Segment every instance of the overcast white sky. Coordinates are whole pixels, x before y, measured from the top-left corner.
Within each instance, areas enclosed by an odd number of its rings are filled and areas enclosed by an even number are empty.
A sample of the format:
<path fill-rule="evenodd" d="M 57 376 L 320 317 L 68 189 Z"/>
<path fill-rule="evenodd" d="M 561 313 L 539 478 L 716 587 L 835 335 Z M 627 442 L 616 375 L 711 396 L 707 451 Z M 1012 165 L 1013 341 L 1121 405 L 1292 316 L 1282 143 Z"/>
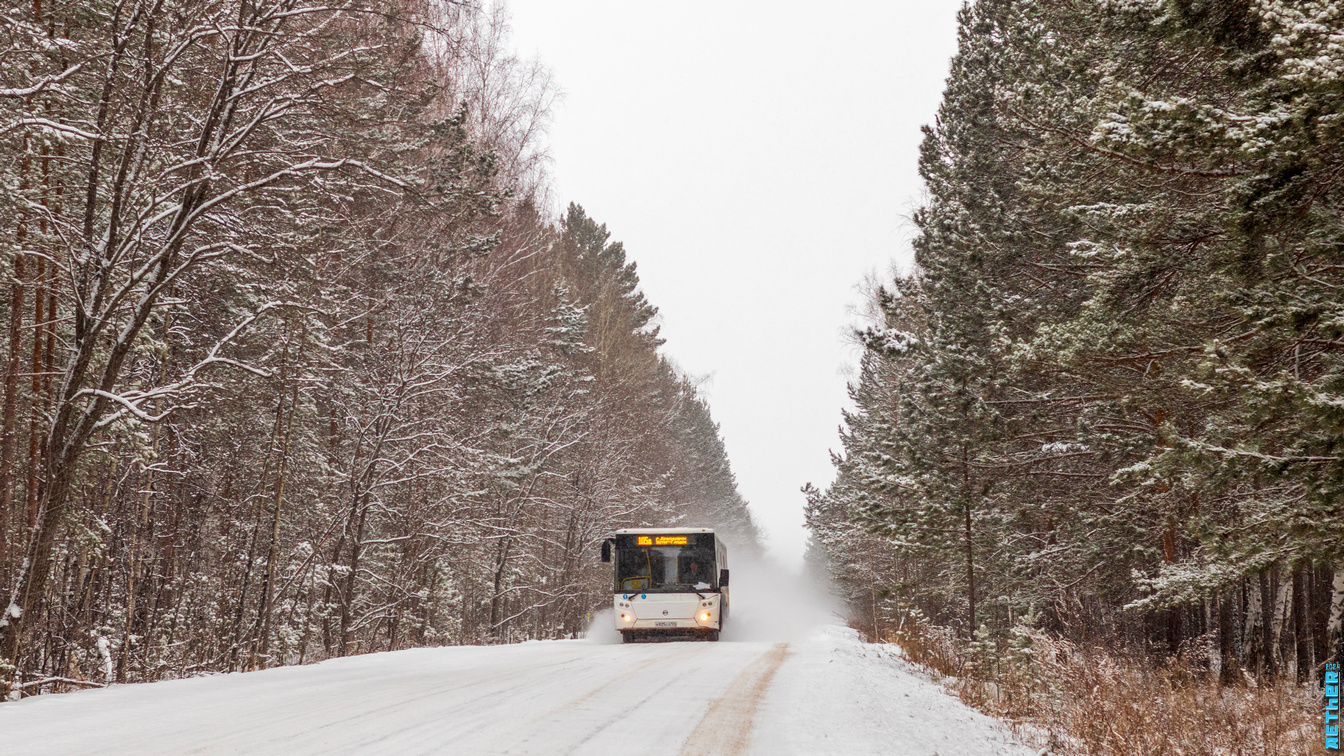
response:
<path fill-rule="evenodd" d="M 806 542 L 799 488 L 809 481 L 822 488 L 834 478 L 828 450 L 836 448 L 848 373 L 858 355 L 844 340 L 863 276 L 909 261 L 910 215 L 923 190 L 916 170 L 921 125 L 932 122 L 956 42 L 957 0 L 898 0 L 863 2 L 576 0 L 508 0 L 518 53 L 549 65 L 564 93 L 550 130 L 553 184 L 560 207 L 575 200 L 626 245 L 650 301 L 660 309 L 666 351 L 686 372 L 710 378 L 705 387 L 741 488 L 774 554 L 794 564 L 800 559 Z"/>

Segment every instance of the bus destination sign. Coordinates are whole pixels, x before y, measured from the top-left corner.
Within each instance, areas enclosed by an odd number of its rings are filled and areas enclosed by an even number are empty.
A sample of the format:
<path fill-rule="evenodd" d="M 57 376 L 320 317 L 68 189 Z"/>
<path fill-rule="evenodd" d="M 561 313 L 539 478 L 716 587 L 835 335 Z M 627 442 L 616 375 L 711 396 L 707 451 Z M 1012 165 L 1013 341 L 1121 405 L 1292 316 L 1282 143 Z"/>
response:
<path fill-rule="evenodd" d="M 665 546 L 678 545 L 683 546 L 688 544 L 687 536 L 682 535 L 676 536 L 666 535 L 668 536 L 638 536 L 636 546 Z"/>

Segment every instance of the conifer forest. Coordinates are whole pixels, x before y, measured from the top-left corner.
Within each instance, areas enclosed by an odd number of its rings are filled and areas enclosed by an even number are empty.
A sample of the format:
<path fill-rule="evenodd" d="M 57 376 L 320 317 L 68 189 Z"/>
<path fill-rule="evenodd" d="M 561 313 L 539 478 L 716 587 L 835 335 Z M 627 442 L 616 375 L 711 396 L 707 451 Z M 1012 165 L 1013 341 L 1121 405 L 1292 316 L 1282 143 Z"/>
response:
<path fill-rule="evenodd" d="M 929 195 L 916 215 L 915 268 L 873 289 L 868 322 L 856 332 L 865 346 L 831 486 L 807 489 L 815 560 L 827 560 L 862 624 L 878 636 L 923 624 L 952 628 L 964 640 L 987 645 L 1043 629 L 1073 641 L 1135 650 L 1153 660 L 1190 657 L 1226 682 L 1284 679 L 1319 682 L 1325 662 L 1339 659 L 1344 588 L 1344 5 L 1330 0 L 1110 0 L 1099 2 L 979 0 L 960 11 L 959 46 L 936 121 L 926 128 L 920 167 Z"/>
<path fill-rule="evenodd" d="M 557 91 L 546 70 L 511 53 L 499 12 L 449 0 L 354 1 L 20 0 L 0 13 L 0 221 L 5 265 L 3 424 L 0 447 L 0 692 L 9 698 L 96 684 L 251 669 L 403 647 L 573 637 L 611 591 L 597 548 L 613 528 L 650 524 L 715 525 L 749 553 L 757 535 L 696 382 L 662 356 L 656 315 L 621 244 L 577 204 L 551 218 L 542 133 Z"/>

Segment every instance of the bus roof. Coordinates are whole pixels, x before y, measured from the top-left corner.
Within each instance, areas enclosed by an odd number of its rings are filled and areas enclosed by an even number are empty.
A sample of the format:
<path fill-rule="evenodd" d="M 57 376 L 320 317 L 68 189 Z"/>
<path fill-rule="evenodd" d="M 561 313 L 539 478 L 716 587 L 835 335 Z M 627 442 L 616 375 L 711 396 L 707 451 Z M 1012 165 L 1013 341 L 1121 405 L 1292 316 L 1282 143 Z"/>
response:
<path fill-rule="evenodd" d="M 713 528 L 697 527 L 681 527 L 679 528 L 632 528 L 616 530 L 615 535 L 639 535 L 672 534 L 714 533 Z"/>

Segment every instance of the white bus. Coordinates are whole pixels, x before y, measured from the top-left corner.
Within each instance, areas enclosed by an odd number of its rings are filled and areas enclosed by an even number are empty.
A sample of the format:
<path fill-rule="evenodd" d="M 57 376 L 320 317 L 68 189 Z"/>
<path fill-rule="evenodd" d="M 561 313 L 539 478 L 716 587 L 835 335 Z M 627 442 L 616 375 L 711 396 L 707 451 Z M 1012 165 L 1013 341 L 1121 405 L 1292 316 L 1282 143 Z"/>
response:
<path fill-rule="evenodd" d="M 729 611 L 729 576 L 725 545 L 710 528 L 640 528 L 620 530 L 602 543 L 602 562 L 614 562 L 614 620 L 624 642 L 667 640 L 691 637 L 717 642 Z"/>

